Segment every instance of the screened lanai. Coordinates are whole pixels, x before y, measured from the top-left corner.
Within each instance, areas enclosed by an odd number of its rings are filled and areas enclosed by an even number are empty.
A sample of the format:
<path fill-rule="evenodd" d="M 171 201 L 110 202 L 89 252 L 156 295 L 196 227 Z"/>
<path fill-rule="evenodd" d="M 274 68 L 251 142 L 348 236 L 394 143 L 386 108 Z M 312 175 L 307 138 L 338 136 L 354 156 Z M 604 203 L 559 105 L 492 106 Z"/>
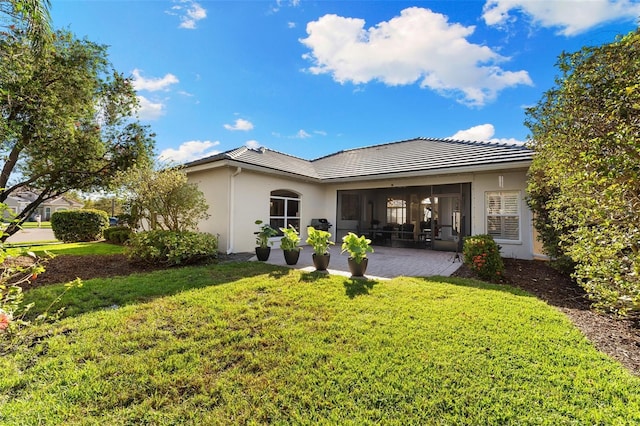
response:
<path fill-rule="evenodd" d="M 399 187 L 338 191 L 336 235 L 338 241 L 349 232 L 354 232 L 360 235 L 367 235 L 375 245 L 384 245 L 394 247 L 410 247 L 452 251 L 458 250 L 463 236 L 467 235 L 471 227 L 471 183 L 466 183 Z"/>

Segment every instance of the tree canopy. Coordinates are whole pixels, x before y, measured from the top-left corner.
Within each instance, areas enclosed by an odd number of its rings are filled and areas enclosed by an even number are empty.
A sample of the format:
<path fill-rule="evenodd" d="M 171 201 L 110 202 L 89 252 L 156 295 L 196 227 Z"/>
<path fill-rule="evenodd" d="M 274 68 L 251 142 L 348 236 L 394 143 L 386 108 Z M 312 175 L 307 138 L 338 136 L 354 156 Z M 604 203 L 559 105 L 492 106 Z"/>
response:
<path fill-rule="evenodd" d="M 640 28 L 608 44 L 596 47 L 586 47 L 577 52 L 561 54 L 557 65 L 562 74 L 556 79 L 556 86 L 547 92 L 536 106 L 528 110 L 526 123 L 532 132 L 531 146 L 535 151 L 528 188 L 531 207 L 536 215 L 535 225 L 542 237 L 546 251 L 556 260 L 574 268 L 574 275 L 599 306 L 620 313 L 640 313 L 640 32 Z"/>
<path fill-rule="evenodd" d="M 198 188 L 196 184 L 189 183 L 185 172 L 177 168 L 165 168 L 158 170 L 148 167 L 139 167 L 128 170 L 120 176 L 119 181 L 122 196 L 126 199 L 125 210 L 130 216 L 130 224 L 137 227 L 150 230 L 191 231 L 196 229 L 199 221 L 209 217 L 207 204 L 204 195 Z"/>
<path fill-rule="evenodd" d="M 116 173 L 138 164 L 148 163 L 153 153 L 154 141 L 149 129 L 132 118 L 138 103 L 131 81 L 115 70 L 108 59 L 106 47 L 87 40 L 79 40 L 66 30 L 53 33 L 53 41 L 39 54 L 34 53 L 25 29 L 14 27 L 11 31 L 0 33 L 0 53 L 3 59 L 0 63 L 0 151 L 4 160 L 0 174 L 0 204 L 15 191 L 28 188 L 40 194 L 39 198 L 18 214 L 16 221 L 6 231 L 5 239 L 18 230 L 17 226 L 31 215 L 41 202 L 73 190 L 91 192 L 110 185 Z"/>
<path fill-rule="evenodd" d="M 5 27 L 9 28 L 14 27 L 20 27 L 24 29 L 36 53 L 40 53 L 51 40 L 52 32 L 50 22 L 50 0 L 0 0 L 0 16 L 4 17 Z"/>

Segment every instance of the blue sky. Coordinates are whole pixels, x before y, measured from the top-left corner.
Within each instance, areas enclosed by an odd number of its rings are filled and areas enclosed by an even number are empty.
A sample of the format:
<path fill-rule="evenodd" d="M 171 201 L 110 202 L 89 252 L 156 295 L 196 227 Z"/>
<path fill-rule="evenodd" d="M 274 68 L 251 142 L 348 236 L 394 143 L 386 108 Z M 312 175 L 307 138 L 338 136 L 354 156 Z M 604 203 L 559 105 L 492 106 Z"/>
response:
<path fill-rule="evenodd" d="M 341 150 L 420 137 L 511 142 L 524 142 L 530 134 L 524 124 L 526 107 L 535 105 L 554 82 L 558 54 L 580 50 L 581 46 L 606 44 L 636 28 L 640 14 L 640 0 L 576 0 L 399 1 L 308 1 L 302 0 L 228 1 L 157 0 L 140 1 L 84 1 L 57 0 L 52 3 L 53 26 L 71 30 L 76 36 L 109 46 L 109 58 L 118 71 L 133 77 L 140 101 L 139 119 L 156 133 L 157 155 L 180 163 L 242 146 L 261 146 L 311 160 Z"/>

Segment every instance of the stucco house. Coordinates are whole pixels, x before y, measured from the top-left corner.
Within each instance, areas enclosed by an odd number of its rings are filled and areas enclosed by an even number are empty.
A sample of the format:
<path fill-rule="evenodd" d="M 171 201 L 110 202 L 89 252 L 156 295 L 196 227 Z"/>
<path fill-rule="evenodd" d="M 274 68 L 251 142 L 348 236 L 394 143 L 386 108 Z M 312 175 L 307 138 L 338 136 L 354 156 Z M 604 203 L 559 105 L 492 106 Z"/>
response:
<path fill-rule="evenodd" d="M 525 201 L 526 175 L 534 153 L 523 145 L 422 138 L 346 150 L 313 160 L 306 160 L 264 148 L 254 149 L 242 147 L 185 164 L 188 180 L 197 184 L 209 202 L 211 218 L 199 224 L 200 231 L 219 234 L 220 252 L 253 252 L 257 218 L 277 228 L 292 225 L 299 230 L 304 241 L 307 226 L 319 223 L 317 219 L 325 219 L 333 226 L 330 230 L 337 243 L 349 231 L 367 235 L 377 243 L 398 246 L 422 247 L 426 249 L 454 251 L 461 246 L 462 236 L 489 233 L 500 244 L 503 256 L 530 260 L 539 254 L 532 222 L 532 214 Z"/>
<path fill-rule="evenodd" d="M 58 211 L 71 210 L 75 210 L 83 208 L 83 203 L 62 196 L 58 196 L 43 202 L 36 210 L 32 216 L 27 220 L 35 220 L 35 215 L 40 214 L 41 220 L 46 221 L 50 220 L 52 213 Z M 17 215 L 24 210 L 26 206 L 38 198 L 38 194 L 32 191 L 25 190 L 10 194 L 5 202 L 5 203 L 10 211 Z M 5 217 L 8 217 L 8 213 L 5 213 Z"/>

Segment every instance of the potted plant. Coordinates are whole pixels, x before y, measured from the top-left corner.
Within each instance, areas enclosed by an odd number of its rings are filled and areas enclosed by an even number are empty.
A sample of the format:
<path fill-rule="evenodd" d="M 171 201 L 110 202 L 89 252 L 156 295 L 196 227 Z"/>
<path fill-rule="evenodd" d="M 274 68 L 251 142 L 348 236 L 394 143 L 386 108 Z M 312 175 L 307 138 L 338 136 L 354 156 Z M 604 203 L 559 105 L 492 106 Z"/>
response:
<path fill-rule="evenodd" d="M 373 249 L 370 245 L 372 241 L 363 235 L 359 236 L 350 231 L 348 234 L 343 237 L 342 249 L 341 253 L 347 252 L 349 253 L 348 264 L 352 276 L 361 277 L 365 274 L 368 263 L 367 253 L 372 253 Z"/>
<path fill-rule="evenodd" d="M 284 235 L 281 239 L 280 247 L 283 251 L 285 259 L 287 265 L 295 265 L 298 261 L 300 253 L 301 248 L 299 244 L 301 240 L 298 231 L 291 225 L 289 225 L 289 228 L 279 228 Z"/>
<path fill-rule="evenodd" d="M 315 229 L 315 228 L 311 226 L 307 228 L 308 236 L 307 241 L 306 239 L 307 244 L 311 245 L 314 251 L 312 256 L 314 265 L 317 271 L 326 271 L 330 259 L 329 246 L 335 243 L 330 240 L 331 234 L 327 231 Z"/>
<path fill-rule="evenodd" d="M 264 261 L 268 260 L 270 253 L 271 249 L 270 245 L 273 243 L 269 239 L 277 235 L 277 231 L 270 226 L 271 225 L 265 223 L 261 220 L 256 220 L 255 224 L 259 226 L 259 231 L 255 232 L 256 236 L 256 244 L 258 245 L 255 249 L 256 255 L 259 261 Z"/>

